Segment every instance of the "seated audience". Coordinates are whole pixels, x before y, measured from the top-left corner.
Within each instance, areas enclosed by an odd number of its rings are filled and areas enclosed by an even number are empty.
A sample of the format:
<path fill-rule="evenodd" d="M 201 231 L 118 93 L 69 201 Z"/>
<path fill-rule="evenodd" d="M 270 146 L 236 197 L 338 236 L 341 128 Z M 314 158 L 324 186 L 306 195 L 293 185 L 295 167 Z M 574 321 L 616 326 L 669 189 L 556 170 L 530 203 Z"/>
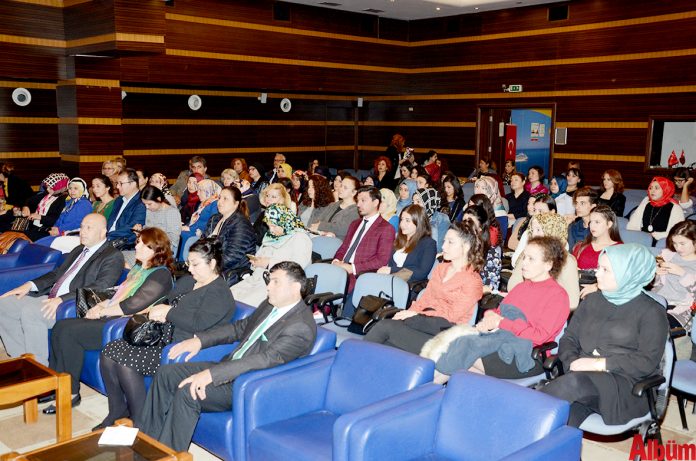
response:
<path fill-rule="evenodd" d="M 357 179 L 351 176 L 345 176 L 341 181 L 339 197 L 339 201 L 332 203 L 325 207 L 322 213 L 317 216 L 314 220 L 310 220 L 309 229 L 314 232 L 320 235 L 333 237 L 344 239 L 348 231 L 349 226 L 358 216 L 358 210 L 356 204 L 356 196 L 358 188 L 360 187 Z"/>
<path fill-rule="evenodd" d="M 254 163 L 249 166 L 248 173 L 249 171 L 250 181 L 251 187 L 257 195 L 260 195 L 264 189 L 268 186 L 268 184 L 265 179 L 265 174 L 263 167 L 260 163 Z"/>
<path fill-rule="evenodd" d="M 663 307 L 643 292 L 643 287 L 652 281 L 655 273 L 655 259 L 645 247 L 635 244 L 608 246 L 600 257 L 597 278 L 600 292 L 587 296 L 574 314 L 560 341 L 558 356 L 566 373 L 541 388 L 542 392 L 571 402 L 568 425 L 578 427 L 591 414 L 598 413 L 607 425 L 620 425 L 648 413 L 648 399 L 643 395 L 639 397 L 634 394 L 633 385 L 640 380 L 658 373 L 668 333 L 668 323 Z"/>
<path fill-rule="evenodd" d="M 527 213 L 525 218 L 516 220 L 515 224 L 512 229 L 508 240 L 507 247 L 512 250 L 516 250 L 516 249 L 528 228 L 529 222 L 534 213 L 536 199 L 548 196 L 545 194 L 537 194 L 529 197 L 526 208 Z M 548 197 L 553 200 L 549 195 Z"/>
<path fill-rule="evenodd" d="M 181 200 L 186 190 L 189 179 L 189 177 L 198 174 L 204 179 L 210 177 L 206 174 L 207 170 L 207 164 L 205 159 L 201 156 L 195 155 L 189 161 L 189 169 L 180 172 L 174 184 L 170 189 L 171 192 L 178 204 Z"/>
<path fill-rule="evenodd" d="M 443 257 L 447 262 L 437 265 L 433 271 L 431 278 L 421 297 L 412 303 L 408 310 L 399 311 L 393 318 L 380 321 L 365 335 L 365 340 L 388 345 L 413 353 L 418 354 L 425 343 L 440 332 L 457 324 L 465 324 L 472 318 L 478 301 L 483 293 L 482 283 L 479 273 L 483 265 L 483 242 L 475 227 L 468 221 L 452 224 L 446 235 L 443 250 Z"/>
<path fill-rule="evenodd" d="M 497 229 L 492 226 L 491 220 L 497 223 L 494 217 L 491 218 L 485 207 L 480 205 L 474 205 L 469 207 L 464 211 L 463 218 L 469 220 L 477 231 L 481 236 L 483 243 L 483 252 L 485 256 L 484 263 L 480 273 L 483 285 L 484 294 L 498 291 L 500 283 L 502 265 L 501 232 L 491 232 L 491 229 Z"/>
<path fill-rule="evenodd" d="M 548 194 L 548 189 L 543 183 L 544 173 L 543 169 L 539 166 L 533 166 L 529 168 L 527 176 L 527 181 L 524 186 L 526 191 L 532 196 L 540 193 L 544 194 Z"/>
<path fill-rule="evenodd" d="M 185 223 L 189 222 L 191 217 L 196 211 L 200 205 L 201 201 L 198 195 L 198 183 L 204 180 L 203 174 L 195 173 L 189 177 L 187 184 L 187 188 L 183 194 L 179 201 L 179 207 L 181 215 L 181 221 Z"/>
<path fill-rule="evenodd" d="M 134 169 L 129 168 L 118 175 L 118 181 L 116 184 L 120 191 L 120 195 L 115 201 L 112 212 L 107 221 L 107 239 L 115 243 L 119 249 L 131 249 L 135 246 L 136 236 L 132 229 L 136 224 L 145 225 L 146 209 L 141 200 L 140 192 L 137 185 L 137 176 Z"/>
<path fill-rule="evenodd" d="M 689 169 L 688 168 L 680 167 L 674 171 L 673 179 L 675 184 L 675 193 L 674 197 L 682 208 L 685 216 L 688 216 L 694 213 L 694 203 L 690 193 L 693 186 L 694 180 Z"/>
<path fill-rule="evenodd" d="M 417 205 L 410 205 L 402 210 L 399 223 L 399 229 L 395 239 L 392 254 L 388 264 L 378 269 L 376 273 L 385 274 L 395 274 L 401 272 L 409 277 L 404 277 L 408 282 L 426 280 L 433 266 L 437 252 L 436 243 L 430 236 L 431 232 L 429 220 L 422 207 Z"/>
<path fill-rule="evenodd" d="M 292 361 L 309 353 L 316 339 L 316 325 L 311 312 L 301 297 L 306 283 L 304 271 L 296 263 L 282 262 L 270 268 L 269 282 L 267 286 L 268 298 L 251 316 L 228 325 L 223 325 L 199 334 L 172 347 L 169 355 L 172 359 L 185 353 L 190 358 L 196 355 L 201 349 L 222 344 L 229 344 L 251 337 L 255 330 L 262 328 L 263 334 L 252 340 L 240 342 L 234 351 L 217 363 L 205 362 L 192 362 L 166 365 L 159 368 L 147 395 L 140 420 L 135 421 L 136 426 L 145 433 L 177 451 L 187 451 L 201 412 L 230 411 L 232 403 L 232 383 L 240 375 L 248 371 L 270 368 Z M 280 316 L 283 321 L 273 321 Z"/>
<path fill-rule="evenodd" d="M 245 179 L 240 179 L 238 184 L 232 184 L 239 189 L 242 195 L 242 199 L 247 205 L 249 218 L 250 222 L 255 222 L 262 211 L 259 195 L 254 192 L 249 181 Z"/>
<path fill-rule="evenodd" d="M 260 305 L 265 298 L 265 282 L 264 275 L 267 269 L 282 261 L 291 261 L 304 268 L 311 263 L 312 243 L 307 232 L 299 219 L 290 209 L 283 205 L 274 204 L 268 207 L 265 212 L 264 218 L 269 228 L 258 251 L 249 257 L 253 271 L 249 277 L 245 278 L 231 288 L 234 298 L 238 301 L 254 306 Z"/>
<path fill-rule="evenodd" d="M 604 172 L 602 176 L 602 185 L 600 195 L 597 200 L 597 205 L 606 205 L 612 208 L 617 217 L 623 217 L 625 208 L 626 198 L 623 193 L 624 189 L 624 184 L 620 172 L 614 169 L 609 169 Z"/>
<path fill-rule="evenodd" d="M 500 223 L 496 217 L 491 203 L 487 196 L 483 194 L 475 194 L 470 197 L 467 207 L 478 206 L 482 207 L 486 214 L 486 218 L 488 223 L 488 231 L 490 235 L 490 239 L 491 245 L 502 244 L 502 230 L 500 226 Z"/>
<path fill-rule="evenodd" d="M 399 216 L 396 215 L 396 203 L 397 201 L 394 192 L 389 189 L 382 188 L 380 191 L 381 197 L 381 201 L 379 211 L 381 216 L 394 227 L 395 231 L 398 231 L 399 223 Z"/>
<path fill-rule="evenodd" d="M 398 193 L 398 198 L 397 203 L 396 214 L 400 216 L 401 211 L 405 208 L 413 203 L 413 194 L 415 194 L 417 190 L 417 184 L 415 180 L 411 179 L 407 176 L 406 179 L 402 179 L 397 189 Z"/>
<path fill-rule="evenodd" d="M 484 175 L 496 174 L 495 169 L 491 166 L 491 162 L 490 158 L 484 157 L 479 159 L 478 168 L 474 169 L 468 177 L 469 181 L 475 180 Z"/>
<path fill-rule="evenodd" d="M 450 174 L 445 174 L 442 179 L 442 197 L 446 200 L 442 207 L 442 212 L 448 215 L 450 222 L 454 222 L 461 221 L 463 212 L 465 205 L 463 189 L 462 188 L 458 178 Z"/>
<path fill-rule="evenodd" d="M 568 240 L 569 248 L 573 248 L 578 243 L 584 240 L 590 234 L 589 225 L 591 211 L 595 208 L 597 202 L 598 194 L 594 190 L 589 187 L 583 187 L 575 192 L 573 197 L 575 208 L 576 219 L 568 225 Z"/>
<path fill-rule="evenodd" d="M 264 218 L 264 216 L 265 208 L 275 204 L 281 204 L 292 210 L 293 202 L 287 190 L 283 185 L 276 182 L 265 188 L 260 197 L 261 204 L 264 208 L 264 211 L 261 212 L 253 223 L 253 227 L 256 237 L 257 245 L 260 246 L 268 231 L 268 227 Z"/>
<path fill-rule="evenodd" d="M 637 208 L 631 215 L 627 227 L 628 230 L 639 230 L 645 232 L 650 233 L 655 240 L 666 238 L 672 227 L 679 222 L 685 219 L 683 210 L 676 202 L 673 198 L 675 188 L 674 183 L 668 179 L 663 177 L 658 176 L 653 178 L 648 189 L 648 196 L 643 199 Z"/>
<path fill-rule="evenodd" d="M 438 251 L 441 251 L 445 236 L 445 234 L 449 228 L 450 224 L 448 216 L 440 212 L 440 194 L 433 188 L 420 189 L 413 195 L 413 203 L 422 206 L 425 210 L 430 222 L 432 235 L 437 244 Z"/>
<path fill-rule="evenodd" d="M 339 196 L 341 191 L 342 183 L 342 179 L 351 175 L 347 171 L 343 170 L 338 170 L 336 174 L 331 182 L 332 192 L 334 196 L 334 202 L 341 201 Z"/>
<path fill-rule="evenodd" d="M 170 243 L 164 231 L 157 228 L 149 228 L 143 230 L 139 235 L 135 250 L 138 264 L 130 270 L 126 279 L 117 289 L 112 297 L 101 302 L 88 310 L 84 318 L 75 318 L 62 320 L 56 323 L 52 330 L 49 361 L 49 366 L 57 372 L 70 374 L 71 380 L 72 406 L 78 406 L 81 400 L 79 392 L 80 386 L 80 376 L 83 364 L 83 358 L 85 350 L 93 350 L 102 348 L 102 331 L 105 324 L 111 319 L 135 314 L 157 303 L 166 297 L 173 287 L 172 269 L 173 261 Z M 55 405 L 42 410 L 46 414 L 55 414 Z"/>
<path fill-rule="evenodd" d="M 202 237 L 208 239 L 216 238 L 220 243 L 222 251 L 222 260 L 218 269 L 230 284 L 237 282 L 239 275 L 251 266 L 247 255 L 256 253 L 256 237 L 252 226 L 249 220 L 247 204 L 242 198 L 242 194 L 235 186 L 223 188 L 219 194 L 218 205 L 218 212 L 210 218 Z"/>
<path fill-rule="evenodd" d="M 4 160 L 0 169 L 0 193 L 4 199 L 6 204 L 12 206 L 21 208 L 25 204 L 26 200 L 34 194 L 33 190 L 27 181 L 20 177 L 14 174 L 15 166 L 11 160 Z"/>
<path fill-rule="evenodd" d="M 441 168 L 437 153 L 435 150 L 431 150 L 426 153 L 424 161 L 422 162 L 422 166 L 431 178 L 431 187 L 434 185 L 439 183 L 441 175 Z"/>
<path fill-rule="evenodd" d="M 374 163 L 373 176 L 372 176 L 375 182 L 374 186 L 380 189 L 385 189 L 392 190 L 397 186 L 394 178 L 394 172 L 392 168 L 393 166 L 391 160 L 385 156 L 378 156 Z"/>
<path fill-rule="evenodd" d="M 497 180 L 493 177 L 484 175 L 479 177 L 475 182 L 474 187 L 474 194 L 483 194 L 489 199 L 493 207 L 496 217 L 503 216 L 507 216 L 507 211 L 506 211 L 502 201 Z"/>
<path fill-rule="evenodd" d="M 334 202 L 332 193 L 327 179 L 318 174 L 314 174 L 309 177 L 307 189 L 307 193 L 303 196 L 302 201 L 298 208 L 298 215 L 305 226 L 309 227 L 310 223 L 316 222 L 325 210 L 325 208 Z"/>
<path fill-rule="evenodd" d="M 605 205 L 599 205 L 592 210 L 590 214 L 589 225 L 590 232 L 584 241 L 578 243 L 573 247 L 572 252 L 577 261 L 579 270 L 595 270 L 598 266 L 598 259 L 601 252 L 604 248 L 612 245 L 621 244 L 621 239 L 617 222 L 617 218 L 612 209 Z"/>
<path fill-rule="evenodd" d="M 566 178 L 562 176 L 554 176 L 549 183 L 549 190 L 551 197 L 555 199 L 558 214 L 565 217 L 570 217 L 568 221 L 572 222 L 575 218 L 575 210 L 573 204 L 572 194 L 570 195 L 566 192 L 567 186 Z"/>
<path fill-rule="evenodd" d="M 79 231 L 80 225 L 85 216 L 91 213 L 92 209 L 92 205 L 89 199 L 89 195 L 86 182 L 81 178 L 77 177 L 70 180 L 68 184 L 68 196 L 65 201 L 65 205 L 54 225 L 49 231 L 49 235 L 53 237 Z"/>
<path fill-rule="evenodd" d="M 49 231 L 58 219 L 66 203 L 67 189 L 69 179 L 64 173 L 52 173 L 42 181 L 42 190 L 28 199 L 22 209 L 21 213 L 23 218 L 28 218 L 29 222 L 26 230 L 21 231 L 33 242 L 49 235 Z M 3 224 L 3 231 L 9 230 L 15 217 L 8 213 L 4 215 L 8 219 Z"/>
<path fill-rule="evenodd" d="M 578 168 L 569 168 L 567 171 L 565 176 L 567 181 L 566 192 L 569 196 L 573 196 L 576 191 L 584 187 L 583 172 Z"/>
<path fill-rule="evenodd" d="M 146 209 L 145 225 L 136 224 L 133 228 L 136 233 L 141 231 L 145 228 L 159 228 L 165 232 L 171 245 L 170 250 L 174 253 L 178 247 L 181 230 L 180 216 L 178 210 L 167 201 L 162 191 L 154 186 L 146 186 L 141 192 L 141 199 Z M 127 267 L 132 267 L 136 262 L 134 251 L 129 250 L 123 252 Z"/>
<path fill-rule="evenodd" d="M 415 179 L 419 189 L 433 188 L 433 183 L 432 179 L 428 173 L 427 173 L 423 167 L 418 166 L 414 168 L 417 172 Z"/>
<path fill-rule="evenodd" d="M 101 290 L 114 286 L 121 274 L 124 266 L 124 260 L 122 254 L 106 242 L 106 220 L 102 215 L 90 214 L 83 219 L 80 230 L 80 245 L 67 255 L 64 262 L 52 271 L 3 294 L 0 298 L 0 336 L 9 357 L 18 357 L 26 353 L 33 354 L 36 360 L 45 365 L 48 365 L 48 330 L 54 326 L 58 306 L 64 301 L 75 300 L 77 289 L 82 288 Z"/>
<path fill-rule="evenodd" d="M 686 220 L 675 225 L 671 230 L 667 238 L 667 248 L 663 249 L 658 259 L 657 276 L 652 291 L 664 297 L 669 305 L 668 312 L 669 323 L 671 328 L 680 327 L 687 328 L 691 319 L 691 309 L 694 303 L 696 294 L 696 221 Z"/>
<path fill-rule="evenodd" d="M 240 179 L 244 176 L 248 181 L 249 177 L 248 167 L 245 158 L 233 158 L 230 163 L 230 165 Z"/>
<path fill-rule="evenodd" d="M 104 175 L 97 175 L 92 181 L 92 190 L 95 200 L 92 206 L 92 212 L 100 214 L 104 216 L 108 220 L 112 211 L 115 200 L 113 194 L 113 186 L 110 179 Z"/>
<path fill-rule="evenodd" d="M 188 268 L 191 275 L 179 278 L 174 288 L 167 296 L 166 302 L 152 306 L 148 314 L 149 319 L 158 322 L 168 322 L 165 327 L 173 329 L 172 342 L 180 342 L 191 338 L 196 334 L 217 326 L 229 323 L 235 311 L 235 302 L 225 281 L 220 274 L 222 263 L 221 244 L 213 239 L 200 239 L 189 249 Z M 140 420 L 141 412 L 146 396 L 144 376 L 153 376 L 159 367 L 164 344 L 148 346 L 133 346 L 121 338 L 106 345 L 101 354 L 100 369 L 107 391 L 109 414 L 94 430 L 103 428 L 113 425 L 117 419 L 128 417 L 134 420 Z"/>
<path fill-rule="evenodd" d="M 567 228 L 565 225 L 565 220 L 559 215 L 555 213 L 541 213 L 532 217 L 529 230 L 530 234 L 530 239 L 534 237 L 553 237 L 559 240 L 563 248 L 567 250 Z M 570 309 L 574 309 L 578 306 L 580 295 L 579 276 L 576 259 L 571 255 L 564 258 L 564 262 L 556 279 L 560 285 L 564 288 L 568 296 L 570 304 Z M 522 281 L 523 271 L 518 261 L 508 281 L 507 287 L 508 291 L 512 290 L 516 285 Z M 520 258 L 520 263 L 523 259 L 524 258 Z"/>
<path fill-rule="evenodd" d="M 511 185 L 511 181 L 513 176 L 517 173 L 516 171 L 515 162 L 511 160 L 506 160 L 505 162 L 503 174 L 502 179 L 504 185 Z"/>
<path fill-rule="evenodd" d="M 509 182 L 511 190 L 505 197 L 507 199 L 509 208 L 508 211 L 508 222 L 510 228 L 515 224 L 516 220 L 525 218 L 527 215 L 527 203 L 531 195 L 525 190 L 525 176 L 519 172 L 512 174 Z"/>
<path fill-rule="evenodd" d="M 217 183 L 210 179 L 204 179 L 198 183 L 198 195 L 200 203 L 197 209 L 192 215 L 187 225 L 182 226 L 181 233 L 180 254 L 178 260 L 183 261 L 186 256 L 188 249 L 198 238 L 206 227 L 210 217 L 218 212 L 217 203 L 221 189 Z"/>
<path fill-rule="evenodd" d="M 239 182 L 239 175 L 235 170 L 231 168 L 227 168 L 221 172 L 220 179 L 216 182 L 222 187 L 226 187 L 234 185 Z"/>
<path fill-rule="evenodd" d="M 357 207 L 360 218 L 350 223 L 346 236 L 334 257 L 332 264 L 342 268 L 348 273 L 348 299 L 343 309 L 343 317 L 352 318 L 354 307 L 350 300 L 357 277 L 364 272 L 373 272 L 387 265 L 392 251 L 395 235 L 393 227 L 378 214 L 381 200 L 381 193 L 376 188 L 362 187 L 357 191 Z"/>
<path fill-rule="evenodd" d="M 555 200 L 549 195 L 543 194 L 545 195 L 538 196 L 535 200 L 533 206 L 532 216 L 544 213 L 550 213 L 557 214 Z M 515 267 L 518 259 L 521 255 L 526 245 L 529 238 L 531 238 L 531 229 L 528 227 L 525 233 L 523 233 L 518 242 L 511 258 L 512 267 Z M 558 220 L 554 220 L 554 222 L 561 222 Z M 567 233 L 564 239 L 567 240 Z"/>
<path fill-rule="evenodd" d="M 177 203 L 169 189 L 169 184 L 167 178 L 161 173 L 154 173 L 150 178 L 149 185 L 156 187 L 162 191 L 166 199 L 172 206 L 177 207 Z"/>
<path fill-rule="evenodd" d="M 291 178 L 292 187 L 290 193 L 292 199 L 295 204 L 300 204 L 306 193 L 307 180 L 305 172 L 300 170 L 296 170 L 293 174 Z"/>
<path fill-rule="evenodd" d="M 145 169 L 139 168 L 141 169 L 136 169 L 136 173 L 138 177 L 138 188 L 142 191 L 144 187 L 148 185 L 149 183 L 150 175 Z"/>
<path fill-rule="evenodd" d="M 499 308 L 487 310 L 475 328 L 479 334 L 473 333 L 470 329 L 445 333 L 434 340 L 450 345 L 445 352 L 436 359 L 436 380 L 440 382 L 446 381 L 449 375 L 461 369 L 506 379 L 514 379 L 543 374 L 543 367 L 531 357 L 533 347 L 554 340 L 563 327 L 569 315 L 569 303 L 567 294 L 555 279 L 560 272 L 567 254 L 559 240 L 552 237 L 534 237 L 529 243 L 521 263 L 524 281 L 511 290 L 502 301 Z M 512 360 L 503 360 L 501 356 L 504 345 L 510 353 Z"/>

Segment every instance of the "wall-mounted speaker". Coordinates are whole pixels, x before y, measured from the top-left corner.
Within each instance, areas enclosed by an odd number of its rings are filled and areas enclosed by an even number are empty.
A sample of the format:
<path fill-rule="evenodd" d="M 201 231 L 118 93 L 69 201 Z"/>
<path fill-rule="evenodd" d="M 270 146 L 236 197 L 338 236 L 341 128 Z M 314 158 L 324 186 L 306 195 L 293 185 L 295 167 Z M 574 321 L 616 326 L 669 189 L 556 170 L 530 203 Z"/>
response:
<path fill-rule="evenodd" d="M 25 88 L 16 88 L 12 93 L 12 98 L 13 102 L 19 106 L 23 107 L 28 105 L 31 101 L 31 93 Z"/>
<path fill-rule="evenodd" d="M 188 105 L 190 109 L 196 111 L 200 109 L 202 105 L 202 99 L 197 95 L 191 95 L 188 99 Z"/>
<path fill-rule="evenodd" d="M 126 98 L 127 94 L 127 92 L 122 90 L 121 93 L 121 99 L 124 100 Z"/>
<path fill-rule="evenodd" d="M 554 143 L 557 145 L 566 145 L 567 143 L 567 128 L 563 127 L 564 128 L 556 128 L 555 131 L 555 136 Z"/>
<path fill-rule="evenodd" d="M 283 112 L 286 113 L 290 111 L 292 107 L 292 105 L 291 101 L 287 98 L 283 98 L 280 103 L 280 107 Z"/>
<path fill-rule="evenodd" d="M 261 93 L 259 97 L 259 101 L 263 104 L 266 104 L 267 100 L 268 93 Z"/>
<path fill-rule="evenodd" d="M 363 106 L 363 98 L 361 97 L 360 96 L 357 100 L 357 107 L 362 108 Z"/>

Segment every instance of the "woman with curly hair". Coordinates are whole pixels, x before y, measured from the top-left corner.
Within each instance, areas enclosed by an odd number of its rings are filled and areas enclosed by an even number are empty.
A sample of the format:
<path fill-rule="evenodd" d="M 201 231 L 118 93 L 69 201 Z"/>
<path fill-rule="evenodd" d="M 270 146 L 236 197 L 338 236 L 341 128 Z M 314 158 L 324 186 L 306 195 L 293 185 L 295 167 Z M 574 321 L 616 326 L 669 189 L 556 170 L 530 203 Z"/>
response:
<path fill-rule="evenodd" d="M 483 293 L 483 286 L 479 273 L 484 263 L 483 242 L 479 233 L 471 222 L 453 223 L 445 236 L 443 247 L 443 257 L 446 262 L 436 266 L 422 296 L 412 304 L 410 308 L 399 312 L 391 319 L 379 321 L 366 335 L 366 340 L 387 345 L 418 354 L 425 343 L 441 331 L 457 324 L 465 324 L 472 318 L 478 301 Z"/>
<path fill-rule="evenodd" d="M 316 218 L 321 215 L 325 207 L 334 202 L 333 194 L 327 179 L 320 175 L 314 174 L 309 177 L 306 194 L 304 194 L 303 198 L 298 210 L 298 215 L 305 226 L 308 226 L 310 222 L 316 221 Z"/>
<path fill-rule="evenodd" d="M 393 173 L 391 160 L 385 156 L 379 156 L 374 163 L 374 171 L 373 178 L 375 182 L 374 186 L 380 189 L 384 188 L 394 190 L 396 185 Z"/>

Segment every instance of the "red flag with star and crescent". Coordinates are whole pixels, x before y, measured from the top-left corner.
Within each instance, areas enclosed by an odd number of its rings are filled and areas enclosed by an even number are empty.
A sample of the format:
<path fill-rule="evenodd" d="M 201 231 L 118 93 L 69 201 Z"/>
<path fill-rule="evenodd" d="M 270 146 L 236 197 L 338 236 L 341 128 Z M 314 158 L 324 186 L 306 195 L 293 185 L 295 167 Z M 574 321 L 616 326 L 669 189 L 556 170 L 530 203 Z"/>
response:
<path fill-rule="evenodd" d="M 674 150 L 673 150 L 670 155 L 668 161 L 668 166 L 671 168 L 678 164 L 679 162 L 676 154 Z"/>

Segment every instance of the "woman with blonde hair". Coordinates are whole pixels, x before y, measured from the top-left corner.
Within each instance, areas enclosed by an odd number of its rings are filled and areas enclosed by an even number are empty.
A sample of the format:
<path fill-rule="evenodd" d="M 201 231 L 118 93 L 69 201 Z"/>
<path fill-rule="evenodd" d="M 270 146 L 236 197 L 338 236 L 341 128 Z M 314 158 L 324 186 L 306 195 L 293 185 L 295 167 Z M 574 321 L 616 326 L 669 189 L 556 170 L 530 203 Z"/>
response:
<path fill-rule="evenodd" d="M 387 221 L 398 231 L 399 221 L 399 216 L 396 215 L 397 201 L 394 192 L 386 188 L 381 188 L 380 192 L 382 199 L 380 203 L 379 212 L 382 218 Z"/>
<path fill-rule="evenodd" d="M 239 182 L 240 177 L 236 170 L 230 168 L 226 168 L 221 173 L 220 180 L 217 182 L 223 187 L 227 187 L 235 185 L 235 183 Z"/>
<path fill-rule="evenodd" d="M 286 188 L 281 183 L 274 183 L 267 186 L 262 192 L 260 198 L 261 205 L 265 208 L 267 208 L 275 204 L 284 206 L 296 213 L 296 205 L 292 200 Z M 266 223 L 265 216 L 265 211 L 262 211 L 257 218 L 253 225 L 254 230 L 256 234 L 257 245 L 261 245 L 265 236 L 269 229 Z"/>

